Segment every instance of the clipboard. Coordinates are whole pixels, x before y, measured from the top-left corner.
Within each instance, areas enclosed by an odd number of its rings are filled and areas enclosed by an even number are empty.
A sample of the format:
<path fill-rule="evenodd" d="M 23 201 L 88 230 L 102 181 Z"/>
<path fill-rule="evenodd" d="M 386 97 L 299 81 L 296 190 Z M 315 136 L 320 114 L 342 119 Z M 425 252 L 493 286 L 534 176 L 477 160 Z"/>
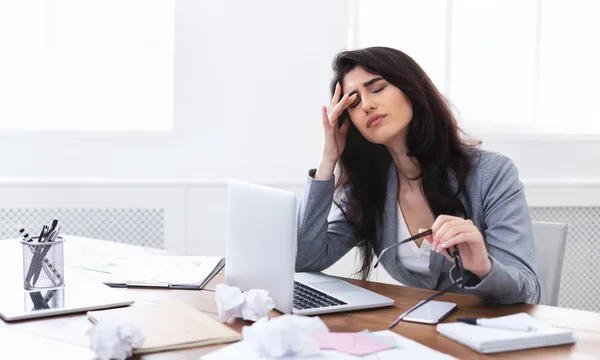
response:
<path fill-rule="evenodd" d="M 221 257 L 193 256 L 153 256 L 148 256 L 124 259 L 111 266 L 111 274 L 103 283 L 111 287 L 122 288 L 158 288 L 169 289 L 200 290 L 225 266 L 225 259 Z"/>

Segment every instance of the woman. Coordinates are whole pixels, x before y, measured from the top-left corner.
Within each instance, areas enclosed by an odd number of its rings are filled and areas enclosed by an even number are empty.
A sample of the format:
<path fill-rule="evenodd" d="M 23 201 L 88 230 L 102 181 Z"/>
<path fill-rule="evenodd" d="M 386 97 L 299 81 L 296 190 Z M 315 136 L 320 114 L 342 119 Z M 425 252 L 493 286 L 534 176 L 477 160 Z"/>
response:
<path fill-rule="evenodd" d="M 410 286 L 433 289 L 442 288 L 452 283 L 450 272 L 454 261 L 447 250 L 457 248 L 470 281 L 462 288 L 454 287 L 454 291 L 475 295 L 495 303 L 507 304 L 539 302 L 540 288 L 534 265 L 535 254 L 531 218 L 516 167 L 508 157 L 478 149 L 477 144 L 463 139 L 449 106 L 420 66 L 403 52 L 383 46 L 339 53 L 333 64 L 332 100 L 329 111 L 323 106 L 322 112 L 325 141 L 318 169 L 310 171 L 298 218 L 298 242 L 297 271 L 318 271 L 328 268 L 356 245 L 363 261 L 359 273 L 367 279 L 373 258 L 385 248 L 426 229 L 432 229 L 432 235 L 402 245 L 386 253 L 379 259 L 389 274 L 402 283 Z M 337 206 L 330 215 L 332 200 Z M 333 176 L 337 164 L 339 174 Z"/>

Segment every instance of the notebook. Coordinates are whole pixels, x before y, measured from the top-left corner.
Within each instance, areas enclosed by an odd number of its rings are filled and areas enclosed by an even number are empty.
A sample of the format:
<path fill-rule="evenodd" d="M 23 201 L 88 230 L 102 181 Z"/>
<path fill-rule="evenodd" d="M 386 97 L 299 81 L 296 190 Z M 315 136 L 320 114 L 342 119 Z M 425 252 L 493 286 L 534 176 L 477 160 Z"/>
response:
<path fill-rule="evenodd" d="M 158 304 L 122 308 L 98 311 L 91 311 L 87 313 L 88 319 L 94 323 L 105 321 L 131 321 L 139 326 L 145 338 L 143 345 L 138 349 L 134 349 L 134 354 L 138 354 L 168 350 L 231 342 L 241 339 L 241 335 L 233 330 L 202 312 L 180 302 L 166 302 Z"/>
<path fill-rule="evenodd" d="M 500 329 L 462 323 L 457 322 L 453 323 L 437 324 L 437 331 L 441 334 L 481 353 L 493 353 L 526 349 L 575 343 L 572 330 L 553 327 L 545 323 L 535 319 L 526 313 L 519 313 L 517 314 L 496 318 L 504 322 L 512 322 L 531 325 L 537 330 L 529 331 L 521 331 Z"/>
<path fill-rule="evenodd" d="M 110 275 L 104 283 L 113 287 L 155 287 L 179 289 L 201 290 L 223 267 L 226 260 L 222 257 L 194 256 L 166 256 L 152 255 L 141 257 L 134 257 L 120 260 L 110 266 Z"/>

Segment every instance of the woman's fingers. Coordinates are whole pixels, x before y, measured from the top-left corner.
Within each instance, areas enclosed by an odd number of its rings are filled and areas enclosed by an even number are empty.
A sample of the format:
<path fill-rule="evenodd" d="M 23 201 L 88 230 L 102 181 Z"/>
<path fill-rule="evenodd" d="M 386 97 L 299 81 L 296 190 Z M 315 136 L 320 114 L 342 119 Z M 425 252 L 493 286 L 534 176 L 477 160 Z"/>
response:
<path fill-rule="evenodd" d="M 478 241 L 479 235 L 479 233 L 477 230 L 470 232 L 463 232 L 458 234 L 441 244 L 441 252 L 444 249 L 463 243 L 473 242 Z"/>
<path fill-rule="evenodd" d="M 445 237 L 448 231 L 454 227 L 461 225 L 465 220 L 460 218 L 454 217 L 450 217 L 441 222 L 440 221 L 441 225 L 436 228 L 438 229 L 433 229 L 432 225 L 433 235 L 433 241 L 432 245 L 435 250 L 437 247 Z M 435 226 L 435 221 L 434 224 Z"/>
<path fill-rule="evenodd" d="M 338 83 L 336 83 L 336 85 L 333 97 L 332 98 L 330 104 L 329 109 L 333 109 L 341 99 L 340 98 L 341 90 L 341 86 L 338 81 Z"/>
<path fill-rule="evenodd" d="M 423 237 L 423 239 L 431 244 L 433 243 L 433 235 L 430 234 Z M 427 229 L 418 229 L 418 233 L 421 233 L 427 231 Z"/>
<path fill-rule="evenodd" d="M 329 116 L 329 122 L 332 127 L 337 126 L 337 124 L 341 111 L 339 111 L 340 107 L 347 101 L 347 97 L 345 94 L 340 100 L 340 101 L 335 104 L 331 109 L 330 107 Z"/>
<path fill-rule="evenodd" d="M 433 242 L 434 242 L 432 233 L 431 234 L 424 237 L 425 240 L 432 244 L 432 251 L 433 251 L 437 250 L 433 247 Z M 453 258 L 449 255 L 447 251 L 442 251 L 441 254 L 446 257 L 449 261 L 454 262 Z M 419 229 L 418 232 L 420 233 L 426 231 L 426 229 Z"/>
<path fill-rule="evenodd" d="M 448 223 L 453 225 L 449 227 L 441 234 L 436 234 L 435 239 L 438 248 L 450 239 L 463 233 L 469 233 L 474 230 L 474 226 L 463 221 L 462 222 Z"/>
<path fill-rule="evenodd" d="M 450 255 L 448 252 L 449 251 L 444 250 L 440 252 L 443 256 L 451 262 L 454 263 L 454 259 Z"/>
<path fill-rule="evenodd" d="M 349 96 L 345 93 L 342 97 L 342 87 L 338 81 L 335 88 L 334 94 L 331 100 L 329 110 L 329 124 L 332 126 L 337 126 L 341 113 L 350 105 L 356 100 L 358 94 L 354 93 Z"/>
<path fill-rule="evenodd" d="M 328 112 L 327 107 L 323 105 L 322 108 L 322 119 L 324 130 L 328 131 L 331 126 L 329 120 Z"/>
<path fill-rule="evenodd" d="M 435 220 L 431 228 L 434 233 L 438 232 L 440 229 L 445 223 L 459 219 L 462 219 L 457 217 L 448 215 L 439 215 Z"/>
<path fill-rule="evenodd" d="M 329 116 L 331 126 L 337 125 L 340 116 L 342 112 L 348 108 L 356 98 L 357 94 L 353 94 L 349 97 L 346 93 L 342 98 L 331 110 Z"/>
<path fill-rule="evenodd" d="M 341 126 L 340 131 L 342 135 L 346 136 L 347 133 L 350 126 L 350 119 L 346 119 L 345 123 Z"/>

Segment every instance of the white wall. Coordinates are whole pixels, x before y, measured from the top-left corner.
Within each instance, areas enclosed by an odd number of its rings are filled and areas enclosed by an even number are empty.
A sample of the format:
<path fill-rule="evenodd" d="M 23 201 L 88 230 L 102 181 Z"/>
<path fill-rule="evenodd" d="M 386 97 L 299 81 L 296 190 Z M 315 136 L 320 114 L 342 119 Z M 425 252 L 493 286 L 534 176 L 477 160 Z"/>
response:
<path fill-rule="evenodd" d="M 350 2 L 342 0 L 332 1 L 313 0 L 297 2 L 227 0 L 214 2 L 206 1 L 178 0 L 176 4 L 175 81 L 174 101 L 176 129 L 168 134 L 89 134 L 0 132 L 0 177 L 65 178 L 99 177 L 118 178 L 176 178 L 213 179 L 238 177 L 260 181 L 297 181 L 303 178 L 306 168 L 316 166 L 322 141 L 319 106 L 329 100 L 328 89 L 331 59 L 336 52 L 346 47 Z M 484 147 L 503 152 L 514 159 L 525 181 L 566 181 L 593 182 L 600 179 L 600 137 L 596 135 L 507 135 L 502 137 L 483 133 L 472 133 L 484 141 Z"/>
<path fill-rule="evenodd" d="M 571 183 L 576 186 L 582 183 L 591 184 L 600 181 L 600 135 L 509 135 L 503 136 L 487 134 L 482 134 L 479 138 L 483 140 L 484 147 L 502 152 L 513 159 L 517 165 L 522 179 L 527 183 L 549 182 L 558 184 Z"/>
<path fill-rule="evenodd" d="M 86 134 L 37 134 L 0 132 L 1 177 L 21 177 L 214 178 L 236 177 L 273 180 L 296 179 L 318 160 L 321 144 L 320 105 L 328 102 L 328 87 L 331 71 L 330 63 L 335 53 L 347 45 L 348 12 L 345 0 L 285 2 L 274 0 L 247 1 L 241 0 L 206 1 L 178 0 L 176 4 L 175 59 L 175 132 L 166 135 L 140 134 Z"/>
<path fill-rule="evenodd" d="M 572 114 L 586 113 L 590 118 L 572 115 L 559 119 L 576 135 L 548 134 L 562 128 L 554 123 L 556 112 L 550 113 L 545 107 L 532 119 L 533 113 L 545 90 L 552 94 L 565 94 L 562 106 L 568 108 L 574 97 L 582 101 L 590 97 L 599 98 L 595 67 L 587 66 L 588 60 L 596 58 L 598 46 L 581 45 L 595 23 L 591 20 L 597 12 L 590 2 L 553 1 L 548 4 L 542 0 L 479 1 L 399 0 L 359 0 L 361 29 L 355 40 L 361 46 L 385 45 L 399 48 L 415 59 L 425 70 L 442 92 L 449 95 L 451 101 L 457 108 L 464 130 L 483 142 L 483 147 L 505 153 L 515 161 L 525 182 L 568 181 L 594 182 L 600 180 L 600 137 L 595 124 L 600 123 L 595 106 L 572 106 Z M 575 79 L 585 79 L 587 86 L 569 86 Z M 546 65 L 555 68 L 563 61 L 563 66 L 548 76 Z M 589 69 L 589 77 L 572 75 L 582 69 Z M 595 134 L 579 133 L 585 123 Z M 562 56 L 553 56 L 554 52 L 560 52 Z M 543 81 L 537 85 L 540 76 Z"/>
<path fill-rule="evenodd" d="M 17 194 L 10 201 L 36 205 L 36 193 L 28 186 L 13 190 L 24 184 L 41 184 L 46 193 L 52 193 L 56 185 L 63 189 L 50 199 L 53 204 L 81 197 L 82 188 L 93 191 L 105 181 L 89 181 L 85 178 L 126 179 L 126 187 L 150 179 L 183 189 L 185 195 L 169 201 L 178 217 L 185 213 L 185 225 L 170 227 L 168 243 L 170 248 L 208 254 L 222 253 L 224 236 L 224 183 L 204 180 L 236 177 L 291 189 L 297 193 L 302 191 L 307 169 L 316 165 L 321 149 L 320 105 L 329 102 L 328 88 L 331 72 L 330 64 L 335 53 L 346 47 L 350 0 L 310 0 L 293 2 L 272 0 L 249 1 L 241 0 L 204 1 L 178 0 L 176 8 L 175 94 L 174 99 L 176 130 L 168 134 L 40 134 L 0 132 L 0 177 L 12 179 L 0 181 L 5 194 Z M 528 191 L 531 206 L 600 206 L 600 138 L 592 135 L 557 136 L 497 135 L 473 133 L 484 141 L 484 147 L 503 152 L 515 160 Z M 69 195 L 64 188 L 68 184 L 83 183 L 82 187 Z M 114 201 L 124 202 L 119 192 L 114 194 Z M 182 219 L 168 220 L 170 224 L 181 224 Z M 352 267 L 342 266 L 348 274 Z M 125 198 L 135 202 L 135 195 Z M 39 203 L 50 203 L 45 197 Z"/>

